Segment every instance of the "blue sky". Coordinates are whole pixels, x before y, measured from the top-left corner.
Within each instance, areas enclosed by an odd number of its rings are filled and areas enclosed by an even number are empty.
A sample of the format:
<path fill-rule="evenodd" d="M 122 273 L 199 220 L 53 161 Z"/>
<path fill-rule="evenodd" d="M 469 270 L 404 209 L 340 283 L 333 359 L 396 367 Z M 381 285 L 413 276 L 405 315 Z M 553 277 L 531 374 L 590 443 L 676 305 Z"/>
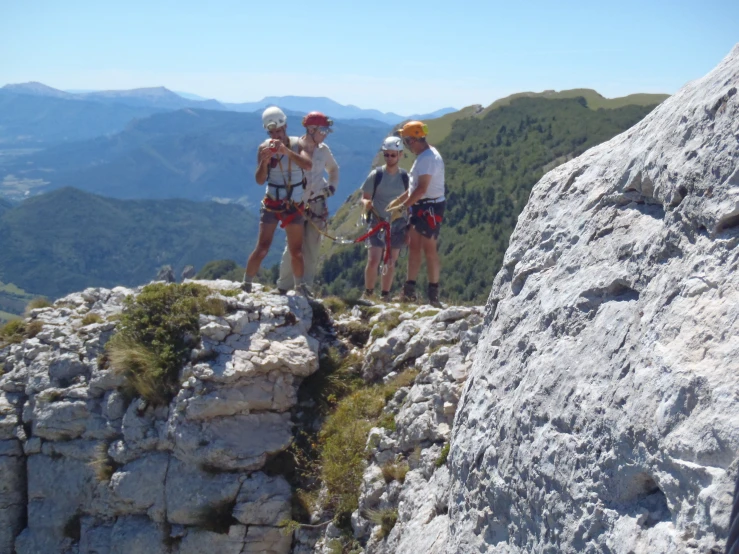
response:
<path fill-rule="evenodd" d="M 95 1 L 0 0 L 0 85 L 35 80 L 60 89 L 117 89 L 159 85 L 229 102 L 254 101 L 269 95 L 327 96 L 342 103 L 406 114 L 429 111 L 446 106 L 486 105 L 507 94 L 529 90 L 593 88 L 610 98 L 636 92 L 675 92 L 686 82 L 708 73 L 739 41 L 739 1 L 712 1 L 572 2 L 568 1 L 486 2 L 479 1 L 314 2 L 193 1 Z"/>

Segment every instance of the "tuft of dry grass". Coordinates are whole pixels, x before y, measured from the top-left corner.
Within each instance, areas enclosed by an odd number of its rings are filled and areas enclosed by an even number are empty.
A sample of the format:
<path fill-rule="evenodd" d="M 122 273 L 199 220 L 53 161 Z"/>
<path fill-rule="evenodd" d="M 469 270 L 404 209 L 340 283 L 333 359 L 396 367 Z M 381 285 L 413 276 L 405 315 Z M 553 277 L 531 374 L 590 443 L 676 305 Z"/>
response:
<path fill-rule="evenodd" d="M 157 404 L 167 403 L 172 391 L 164 382 L 163 369 L 160 364 L 159 358 L 155 352 L 146 346 L 129 339 L 112 342 L 107 349 L 108 362 L 113 370 L 124 375 L 130 388 L 137 394 L 148 401 Z"/>
<path fill-rule="evenodd" d="M 29 314 L 32 310 L 37 309 L 44 308 L 52 306 L 52 304 L 47 297 L 36 297 L 27 304 L 25 308 L 25 315 Z"/>
<path fill-rule="evenodd" d="M 382 539 L 386 538 L 394 527 L 398 518 L 398 513 L 397 509 L 391 508 L 383 508 L 385 509 L 373 510 L 367 510 L 365 517 L 375 525 L 379 525 L 381 530 L 380 537 Z"/>
<path fill-rule="evenodd" d="M 407 462 L 399 460 L 392 462 L 389 461 L 381 466 L 382 475 L 386 483 L 389 483 L 393 481 L 397 481 L 402 484 L 404 483 L 405 477 L 410 468 Z"/>
<path fill-rule="evenodd" d="M 93 312 L 89 312 L 82 318 L 81 322 L 83 326 L 86 326 L 94 324 L 102 323 L 103 319 L 101 315 Z"/>

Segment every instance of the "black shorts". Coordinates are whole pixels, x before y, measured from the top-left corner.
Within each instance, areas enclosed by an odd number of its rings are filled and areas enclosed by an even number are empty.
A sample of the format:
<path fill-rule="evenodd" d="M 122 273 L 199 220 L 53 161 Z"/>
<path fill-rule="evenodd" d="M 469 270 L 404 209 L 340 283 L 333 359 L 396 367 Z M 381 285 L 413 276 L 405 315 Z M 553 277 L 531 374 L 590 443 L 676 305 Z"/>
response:
<path fill-rule="evenodd" d="M 444 213 L 446 201 L 436 202 L 428 202 L 420 201 L 412 206 L 411 211 L 411 225 L 418 233 L 427 238 L 437 239 L 439 235 Z"/>

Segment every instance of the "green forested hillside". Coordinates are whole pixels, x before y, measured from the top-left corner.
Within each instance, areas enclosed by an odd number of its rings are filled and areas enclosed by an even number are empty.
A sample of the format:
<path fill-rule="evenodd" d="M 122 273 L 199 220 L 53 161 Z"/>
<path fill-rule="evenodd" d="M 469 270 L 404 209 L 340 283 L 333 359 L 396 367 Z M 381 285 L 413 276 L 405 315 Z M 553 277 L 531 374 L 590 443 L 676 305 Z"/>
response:
<path fill-rule="evenodd" d="M 65 188 L 29 199 L 0 215 L 0 281 L 14 284 L 25 290 L 53 298 L 91 286 L 137 285 L 153 280 L 159 267 L 166 264 L 172 265 L 178 276 L 185 265 L 192 264 L 197 270 L 213 259 L 231 258 L 243 264 L 256 242 L 258 223 L 257 218 L 240 205 L 206 202 L 199 203 L 185 200 L 121 200 L 105 198 L 69 188 Z M 278 261 L 284 246 L 284 231 L 275 235 L 275 243 L 264 265 L 269 267 Z"/>
<path fill-rule="evenodd" d="M 618 134 L 642 119 L 654 106 L 627 106 L 616 109 L 589 109 L 585 98 L 561 99 L 528 98 L 523 97 L 490 111 L 483 117 L 470 117 L 457 120 L 446 138 L 436 145 L 445 160 L 448 206 L 439 247 L 442 259 L 442 295 L 448 301 L 481 303 L 485 301 L 494 277 L 499 269 L 518 215 L 526 204 L 531 189 L 547 170 Z M 366 254 L 363 248 L 357 246 L 333 247 L 322 264 L 321 276 L 326 292 L 337 293 L 360 289 L 362 285 L 362 268 Z M 347 206 L 336 224 L 356 219 Z M 396 280 L 396 288 L 405 274 L 405 260 L 401 258 L 400 278 Z"/>

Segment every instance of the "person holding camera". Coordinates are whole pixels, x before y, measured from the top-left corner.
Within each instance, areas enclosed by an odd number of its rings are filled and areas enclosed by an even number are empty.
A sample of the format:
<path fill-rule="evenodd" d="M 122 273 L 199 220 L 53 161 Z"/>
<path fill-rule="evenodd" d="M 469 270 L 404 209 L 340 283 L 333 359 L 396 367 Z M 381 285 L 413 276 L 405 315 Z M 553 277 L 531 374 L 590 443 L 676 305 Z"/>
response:
<path fill-rule="evenodd" d="M 328 134 L 332 132 L 333 121 L 321 112 L 314 111 L 304 116 L 302 123 L 306 130 L 300 141 L 302 152 L 312 160 L 312 168 L 306 172 L 306 183 L 304 196 L 305 210 L 304 234 L 302 251 L 304 264 L 304 276 L 303 281 L 308 290 L 313 286 L 322 235 L 326 230 L 328 217 L 327 198 L 335 194 L 339 179 L 339 168 L 329 147 L 324 142 Z M 289 249 L 287 246 L 282 258 L 277 286 L 280 293 L 284 294 L 293 287 L 294 280 Z"/>
<path fill-rule="evenodd" d="M 391 224 L 384 231 L 370 236 L 368 240 L 368 258 L 365 270 L 365 290 L 361 299 L 369 300 L 373 298 L 379 267 L 385 251 L 389 244 L 390 252 L 385 254 L 386 263 L 381 278 L 381 300 L 388 300 L 393 281 L 395 266 L 401 249 L 408 241 L 408 209 L 402 209 L 393 214 L 387 210 L 387 206 L 409 189 L 409 177 L 406 171 L 398 166 L 403 150 L 403 144 L 400 138 L 392 136 L 385 139 L 381 147 L 385 164 L 371 171 L 362 187 L 362 203 L 368 215 L 368 223 L 371 230 L 382 220 Z M 389 232 L 389 240 L 385 234 Z"/>
<path fill-rule="evenodd" d="M 421 121 L 409 121 L 398 131 L 404 144 L 416 157 L 410 172 L 411 176 L 409 189 L 402 198 L 402 207 L 411 208 L 411 222 L 407 278 L 401 297 L 401 301 L 416 301 L 416 279 L 420 270 L 422 253 L 425 257 L 428 277 L 428 299 L 430 304 L 440 308 L 439 295 L 440 261 L 438 255 L 437 244 L 445 207 L 445 169 L 443 159 L 437 150 L 427 142 L 428 127 Z"/>
<path fill-rule="evenodd" d="M 308 297 L 309 292 L 304 282 L 304 265 L 302 251 L 304 228 L 304 218 L 302 214 L 304 209 L 303 196 L 306 183 L 304 172 L 311 170 L 313 164 L 309 156 L 302 151 L 298 137 L 288 137 L 287 132 L 287 117 L 278 107 L 269 107 L 262 114 L 263 125 L 270 137 L 258 147 L 255 179 L 258 185 L 267 184 L 266 194 L 263 200 L 260 215 L 259 233 L 256 247 L 249 257 L 246 266 L 242 289 L 251 293 L 253 280 L 270 248 L 278 222 L 286 230 L 288 248 L 296 290 Z"/>

